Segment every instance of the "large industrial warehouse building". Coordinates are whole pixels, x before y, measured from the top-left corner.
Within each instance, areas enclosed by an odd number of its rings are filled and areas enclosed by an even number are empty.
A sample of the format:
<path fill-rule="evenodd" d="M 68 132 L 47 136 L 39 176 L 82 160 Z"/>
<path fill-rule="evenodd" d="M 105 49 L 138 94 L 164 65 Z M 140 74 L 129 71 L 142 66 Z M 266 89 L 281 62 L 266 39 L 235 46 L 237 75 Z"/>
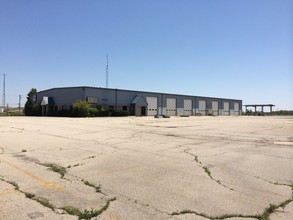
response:
<path fill-rule="evenodd" d="M 172 94 L 152 92 L 136 91 L 117 89 L 100 88 L 83 86 L 84 87 L 74 87 L 54 88 L 38 92 L 33 101 L 42 105 L 42 114 L 47 115 L 53 112 L 72 109 L 73 103 L 78 100 L 85 100 L 98 109 L 111 109 L 128 111 L 129 115 L 142 116 L 164 115 L 169 116 L 180 116 L 184 115 L 188 116 L 193 115 L 241 115 L 242 105 L 242 100 L 196 96 Z"/>

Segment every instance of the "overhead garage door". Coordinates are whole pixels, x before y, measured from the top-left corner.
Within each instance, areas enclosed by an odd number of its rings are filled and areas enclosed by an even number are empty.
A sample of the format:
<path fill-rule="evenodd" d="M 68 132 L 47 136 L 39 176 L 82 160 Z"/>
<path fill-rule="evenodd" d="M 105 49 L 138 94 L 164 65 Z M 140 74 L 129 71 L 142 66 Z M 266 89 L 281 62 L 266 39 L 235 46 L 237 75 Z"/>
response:
<path fill-rule="evenodd" d="M 202 115 L 206 115 L 206 101 L 204 100 L 199 100 L 199 113 Z"/>
<path fill-rule="evenodd" d="M 218 106 L 218 101 L 212 101 L 212 114 L 214 115 L 218 115 L 219 111 Z"/>
<path fill-rule="evenodd" d="M 234 113 L 235 115 L 239 115 L 239 103 L 234 103 Z"/>
<path fill-rule="evenodd" d="M 154 116 L 152 115 L 157 115 L 158 108 L 157 105 L 157 97 L 146 97 L 146 100 L 148 104 L 148 108 L 147 115 Z"/>
<path fill-rule="evenodd" d="M 184 115 L 192 115 L 192 100 L 186 99 L 184 99 Z"/>
<path fill-rule="evenodd" d="M 223 113 L 225 115 L 230 115 L 229 106 L 229 102 L 224 102 L 224 106 Z"/>
<path fill-rule="evenodd" d="M 166 115 L 171 116 L 175 116 L 176 114 L 176 99 L 174 98 L 167 98 L 166 101 L 167 102 Z"/>

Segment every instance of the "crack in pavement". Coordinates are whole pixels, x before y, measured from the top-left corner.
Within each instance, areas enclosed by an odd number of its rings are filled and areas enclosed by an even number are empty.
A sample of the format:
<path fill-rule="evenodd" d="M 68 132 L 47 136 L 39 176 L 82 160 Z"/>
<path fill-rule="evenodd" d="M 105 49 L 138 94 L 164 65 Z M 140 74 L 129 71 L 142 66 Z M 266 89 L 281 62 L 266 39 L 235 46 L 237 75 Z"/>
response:
<path fill-rule="evenodd" d="M 49 199 L 42 197 L 36 197 L 35 194 L 34 194 L 21 190 L 17 183 L 7 180 L 3 179 L 5 178 L 0 178 L 0 180 L 9 184 L 13 186 L 15 190 L 23 194 L 28 199 L 34 200 L 35 201 L 39 203 L 43 206 L 50 209 L 55 213 L 59 215 L 65 214 L 74 215 L 78 217 L 80 219 L 90 219 L 92 218 L 100 215 L 108 209 L 110 205 L 110 203 L 116 200 L 116 197 L 111 198 L 107 200 L 106 199 L 106 204 L 99 209 L 97 210 L 92 209 L 90 210 L 85 209 L 84 211 L 81 211 L 77 208 L 72 206 L 68 206 L 56 207 L 51 203 L 50 203 Z M 119 217 L 118 217 L 112 213 L 108 212 L 107 212 L 106 216 L 107 215 L 112 219 L 119 219 Z M 98 188 L 96 186 L 87 184 L 84 181 L 84 184 L 90 187 Z M 102 193 L 103 195 L 107 195 L 100 190 L 101 191 L 95 191 L 98 193 Z M 61 214 L 60 210 L 62 210 Z"/>
<path fill-rule="evenodd" d="M 198 156 L 189 152 L 190 149 L 185 149 L 183 152 L 192 156 L 194 156 L 194 160 L 198 166 L 202 168 L 207 174 L 210 178 L 212 180 L 218 184 L 226 188 L 227 188 L 232 191 L 236 191 L 236 190 L 220 182 L 222 181 L 215 179 L 212 175 L 212 174 L 207 166 L 204 166 L 202 162 L 198 159 Z M 241 191 L 240 193 L 242 193 Z"/>
<path fill-rule="evenodd" d="M 286 186 L 291 188 L 292 192 L 292 194 L 291 198 L 284 201 L 277 205 L 273 204 L 269 204 L 269 205 L 262 213 L 262 214 L 255 215 L 235 214 L 224 214 L 217 216 L 212 216 L 202 212 L 199 212 L 191 210 L 185 210 L 173 212 L 169 215 L 173 216 L 176 215 L 193 214 L 213 220 L 219 219 L 225 219 L 238 217 L 239 218 L 254 218 L 260 220 L 269 220 L 269 216 L 277 211 L 278 208 L 282 208 L 284 209 L 289 203 L 293 202 L 293 184 L 287 184 L 269 181 L 270 180 L 263 179 L 259 177 L 253 176 L 253 177 L 267 182 L 271 184 L 278 185 Z M 190 155 L 194 157 L 194 161 L 198 164 L 198 166 L 202 168 L 212 180 L 219 184 L 231 190 L 241 193 L 245 194 L 247 193 L 237 191 L 232 188 L 229 187 L 214 178 L 208 168 L 208 167 L 204 166 L 200 160 L 199 161 L 198 156 L 189 152 L 190 148 L 186 148 L 183 152 Z"/>
<path fill-rule="evenodd" d="M 277 205 L 273 204 L 269 204 L 269 206 L 263 210 L 262 214 L 253 215 L 239 214 L 224 214 L 217 216 L 212 216 L 202 212 L 199 212 L 191 210 L 184 210 L 179 212 L 177 211 L 170 214 L 168 215 L 172 216 L 176 215 L 193 214 L 203 217 L 213 220 L 220 220 L 225 219 L 238 217 L 239 218 L 254 218 L 260 220 L 269 220 L 270 215 L 276 212 L 278 208 L 282 208 L 284 209 L 289 203 L 293 202 L 293 198 L 292 198 L 284 201 Z"/>
<path fill-rule="evenodd" d="M 42 184 L 48 187 L 53 188 L 57 190 L 63 190 L 63 188 L 54 184 L 54 183 L 49 182 L 42 178 L 37 176 L 26 170 L 25 170 L 22 168 L 8 161 L 3 159 L 4 158 L 0 158 L 0 162 L 1 161 L 12 167 L 28 176 L 36 180 Z"/>

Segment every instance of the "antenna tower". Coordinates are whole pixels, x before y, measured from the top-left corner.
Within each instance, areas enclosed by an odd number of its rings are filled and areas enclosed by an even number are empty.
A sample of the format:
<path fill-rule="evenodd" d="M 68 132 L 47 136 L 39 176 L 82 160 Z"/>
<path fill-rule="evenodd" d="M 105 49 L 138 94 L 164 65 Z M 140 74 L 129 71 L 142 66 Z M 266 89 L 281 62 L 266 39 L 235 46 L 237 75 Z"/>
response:
<path fill-rule="evenodd" d="M 5 94 L 5 75 L 7 74 L 3 74 L 3 100 L 2 98 L 3 103 L 2 103 L 4 110 L 5 108 L 6 100 L 5 99 L 6 95 Z"/>
<path fill-rule="evenodd" d="M 106 72 L 106 88 L 108 88 L 108 53 L 107 55 L 107 59 Z"/>

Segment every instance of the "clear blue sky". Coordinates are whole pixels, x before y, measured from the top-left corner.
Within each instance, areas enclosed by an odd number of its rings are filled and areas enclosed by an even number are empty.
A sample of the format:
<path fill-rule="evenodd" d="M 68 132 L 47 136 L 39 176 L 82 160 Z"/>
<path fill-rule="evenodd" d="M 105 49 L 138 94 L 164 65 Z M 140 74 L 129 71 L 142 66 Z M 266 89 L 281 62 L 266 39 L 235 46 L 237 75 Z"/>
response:
<path fill-rule="evenodd" d="M 19 93 L 23 96 L 22 105 L 26 100 L 26 95 L 33 86 L 39 91 L 55 87 L 78 86 L 90 86 L 105 87 L 106 54 L 109 53 L 109 88 L 115 88 L 231 98 L 242 99 L 244 104 L 263 103 L 277 104 L 276 109 L 293 109 L 293 0 L 168 0 L 17 0 L 0 0 L 0 47 L 1 101 L 2 99 L 2 74 L 6 73 L 6 101 L 11 106 L 17 106 Z"/>

